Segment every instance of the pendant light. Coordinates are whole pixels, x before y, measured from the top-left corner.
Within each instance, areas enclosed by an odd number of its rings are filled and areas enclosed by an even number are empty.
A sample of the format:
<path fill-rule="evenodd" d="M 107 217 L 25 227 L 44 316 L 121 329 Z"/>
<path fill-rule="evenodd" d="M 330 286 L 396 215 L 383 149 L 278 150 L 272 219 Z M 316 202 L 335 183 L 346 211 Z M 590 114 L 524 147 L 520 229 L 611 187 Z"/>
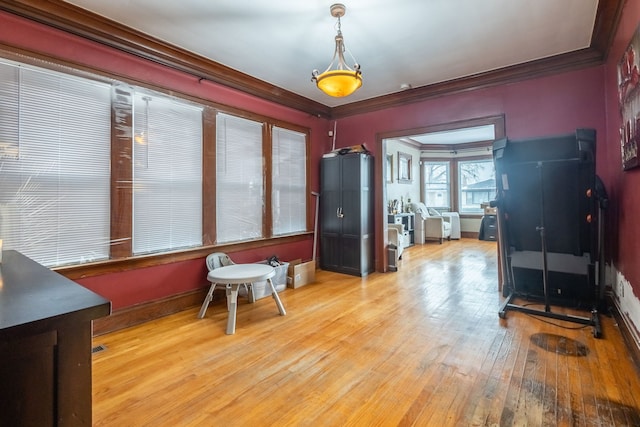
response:
<path fill-rule="evenodd" d="M 346 13 L 346 7 L 342 4 L 333 4 L 330 8 L 330 12 L 333 17 L 337 18 L 337 34 L 335 37 L 335 51 L 332 61 L 329 66 L 322 74 L 317 69 L 312 71 L 312 79 L 320 90 L 330 96 L 335 97 L 342 97 L 349 96 L 362 86 L 362 78 L 360 69 L 360 65 L 356 63 L 350 52 L 345 48 L 344 41 L 341 31 L 341 23 L 340 18 Z M 355 64 L 353 69 L 347 66 L 344 59 L 344 53 L 345 49 L 350 54 Z M 337 58 L 337 62 L 334 69 L 332 68 Z"/>

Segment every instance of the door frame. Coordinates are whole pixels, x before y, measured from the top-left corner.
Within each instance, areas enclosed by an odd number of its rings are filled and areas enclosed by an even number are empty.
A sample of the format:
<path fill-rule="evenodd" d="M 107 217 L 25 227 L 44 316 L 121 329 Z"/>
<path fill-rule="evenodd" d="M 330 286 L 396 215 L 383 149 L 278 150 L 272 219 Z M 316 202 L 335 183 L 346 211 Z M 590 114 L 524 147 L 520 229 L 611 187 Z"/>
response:
<path fill-rule="evenodd" d="M 494 125 L 495 139 L 506 138 L 505 115 L 496 115 L 443 123 L 416 128 L 376 133 L 376 145 L 374 173 L 374 185 L 381 190 L 375 191 L 374 201 L 375 223 L 375 272 L 389 272 L 387 251 L 388 241 L 388 232 L 385 202 L 387 198 L 386 183 L 386 139 L 403 137 L 434 132 L 440 132 L 484 125 Z M 499 267 L 501 260 L 500 247 L 498 247 Z M 499 276 L 502 284 L 502 271 Z"/>

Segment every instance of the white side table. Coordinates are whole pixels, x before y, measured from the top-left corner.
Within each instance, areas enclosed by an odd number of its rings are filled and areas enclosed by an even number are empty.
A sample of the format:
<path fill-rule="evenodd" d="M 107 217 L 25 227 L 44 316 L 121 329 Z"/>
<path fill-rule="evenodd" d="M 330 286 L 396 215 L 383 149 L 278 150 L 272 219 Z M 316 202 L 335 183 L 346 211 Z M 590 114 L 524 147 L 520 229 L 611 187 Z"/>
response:
<path fill-rule="evenodd" d="M 227 307 L 229 311 L 227 325 L 226 334 L 235 334 L 238 289 L 241 284 L 248 283 L 252 283 L 266 280 L 281 316 L 287 315 L 271 279 L 275 274 L 275 269 L 269 265 L 263 264 L 234 264 L 214 269 L 208 273 L 207 278 L 212 284 L 198 315 L 199 319 L 203 317 L 209 304 L 212 299 L 212 295 L 216 284 L 226 284 Z"/>

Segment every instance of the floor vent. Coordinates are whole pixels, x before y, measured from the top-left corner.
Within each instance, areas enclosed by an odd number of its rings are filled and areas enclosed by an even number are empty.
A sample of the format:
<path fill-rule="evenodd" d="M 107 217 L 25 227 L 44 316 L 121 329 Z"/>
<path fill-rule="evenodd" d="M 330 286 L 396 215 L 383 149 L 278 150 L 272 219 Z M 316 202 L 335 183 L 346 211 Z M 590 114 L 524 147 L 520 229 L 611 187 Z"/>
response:
<path fill-rule="evenodd" d="M 98 345 L 92 348 L 92 354 L 98 353 L 106 350 L 107 348 L 107 347 L 101 344 L 102 345 Z"/>

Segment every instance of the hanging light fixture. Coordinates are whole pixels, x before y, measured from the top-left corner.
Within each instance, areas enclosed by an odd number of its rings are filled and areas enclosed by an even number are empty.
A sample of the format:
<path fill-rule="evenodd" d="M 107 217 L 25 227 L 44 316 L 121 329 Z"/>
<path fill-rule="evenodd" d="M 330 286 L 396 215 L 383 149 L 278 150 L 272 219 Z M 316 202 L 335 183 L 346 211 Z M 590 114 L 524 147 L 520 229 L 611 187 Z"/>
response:
<path fill-rule="evenodd" d="M 317 70 L 313 70 L 312 75 L 312 81 L 314 81 L 319 89 L 328 95 L 335 97 L 344 97 L 350 95 L 362 86 L 362 78 L 360 69 L 360 65 L 355 62 L 355 58 L 351 54 L 344 46 L 344 40 L 341 31 L 341 23 L 340 18 L 346 13 L 346 7 L 342 4 L 333 4 L 330 8 L 330 12 L 333 17 L 337 18 L 337 34 L 335 37 L 335 50 L 333 58 L 328 68 L 322 74 Z M 345 64 L 344 55 L 345 50 L 350 54 L 355 64 L 353 70 Z M 336 68 L 332 70 L 337 58 Z"/>

